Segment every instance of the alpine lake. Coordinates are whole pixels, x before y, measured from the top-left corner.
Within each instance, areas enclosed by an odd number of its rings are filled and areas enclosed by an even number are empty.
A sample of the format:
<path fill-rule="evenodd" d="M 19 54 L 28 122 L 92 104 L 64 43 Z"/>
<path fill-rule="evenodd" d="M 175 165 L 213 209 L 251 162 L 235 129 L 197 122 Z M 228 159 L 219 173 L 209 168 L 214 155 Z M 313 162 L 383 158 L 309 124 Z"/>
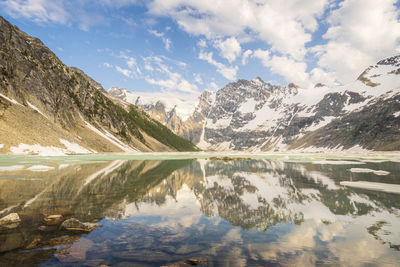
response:
<path fill-rule="evenodd" d="M 400 266 L 400 156 L 394 153 L 370 154 L 239 154 L 175 153 L 169 154 L 155 153 L 151 154 L 110 154 L 55 156 L 34 156 L 0 155 L 0 266 L 231 266 Z"/>

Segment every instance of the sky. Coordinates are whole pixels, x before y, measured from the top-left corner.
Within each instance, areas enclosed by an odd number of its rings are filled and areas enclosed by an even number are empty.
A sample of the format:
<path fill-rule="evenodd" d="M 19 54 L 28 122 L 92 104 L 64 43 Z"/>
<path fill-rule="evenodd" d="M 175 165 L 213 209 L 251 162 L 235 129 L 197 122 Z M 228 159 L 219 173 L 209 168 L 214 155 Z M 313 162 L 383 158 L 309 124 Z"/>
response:
<path fill-rule="evenodd" d="M 188 96 L 197 95 L 206 89 L 214 91 L 237 79 L 252 79 L 258 76 L 268 83 L 284 85 L 294 83 L 303 88 L 312 90 L 317 82 L 328 85 L 345 84 L 355 80 L 364 69 L 380 60 L 400 53 L 400 3 L 394 0 L 179 0 L 7 0 L 0 0 L 0 15 L 27 33 L 40 39 L 67 65 L 77 67 L 102 84 L 105 89 L 115 86 L 142 92 L 174 92 Z"/>

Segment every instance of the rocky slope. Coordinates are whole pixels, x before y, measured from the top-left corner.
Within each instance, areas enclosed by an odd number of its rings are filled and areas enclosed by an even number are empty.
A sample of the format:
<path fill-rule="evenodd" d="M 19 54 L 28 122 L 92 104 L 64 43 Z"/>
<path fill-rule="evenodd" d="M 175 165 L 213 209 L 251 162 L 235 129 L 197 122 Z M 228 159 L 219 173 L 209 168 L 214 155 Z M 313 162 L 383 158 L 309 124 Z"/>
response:
<path fill-rule="evenodd" d="M 329 87 L 319 83 L 312 89 L 302 89 L 293 84 L 286 86 L 275 86 L 256 78 L 252 80 L 240 80 L 229 84 L 215 93 L 205 91 L 200 97 L 195 111 L 188 115 L 186 120 L 175 116 L 159 115 L 153 116 L 176 133 L 207 150 L 285 151 L 290 150 L 313 151 L 364 150 L 400 150 L 400 56 L 395 56 L 381 61 L 365 70 L 356 81 L 343 86 Z M 162 104 L 168 100 L 154 98 L 154 105 L 138 105 L 151 114 L 164 114 L 175 113 Z M 129 91 L 124 91 L 125 96 L 120 98 L 129 101 Z"/>
<path fill-rule="evenodd" d="M 195 146 L 186 140 L 176 136 L 168 129 L 134 106 L 108 95 L 101 85 L 89 77 L 81 70 L 65 66 L 41 41 L 26 34 L 0 17 L 0 153 L 48 153 L 52 154 L 65 153 L 77 153 L 130 151 L 171 151 L 196 150 Z"/>

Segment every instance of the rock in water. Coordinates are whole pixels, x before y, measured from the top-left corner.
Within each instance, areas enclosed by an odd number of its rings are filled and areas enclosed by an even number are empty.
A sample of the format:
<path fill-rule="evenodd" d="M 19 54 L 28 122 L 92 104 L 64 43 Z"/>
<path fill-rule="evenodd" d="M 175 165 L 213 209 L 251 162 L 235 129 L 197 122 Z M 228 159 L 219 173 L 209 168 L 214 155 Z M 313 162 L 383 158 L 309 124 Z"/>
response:
<path fill-rule="evenodd" d="M 64 219 L 62 215 L 50 215 L 46 217 L 43 220 L 45 224 L 50 226 L 51 225 L 56 225 L 60 224 L 63 220 Z"/>
<path fill-rule="evenodd" d="M 11 229 L 17 228 L 20 225 L 21 221 L 19 215 L 16 213 L 12 213 L 0 219 L 0 230 Z"/>
<path fill-rule="evenodd" d="M 78 220 L 74 218 L 72 218 L 65 221 L 61 224 L 61 229 L 64 229 L 69 231 L 86 232 L 90 232 L 94 229 L 99 226 L 98 224 L 94 223 L 83 223 Z"/>

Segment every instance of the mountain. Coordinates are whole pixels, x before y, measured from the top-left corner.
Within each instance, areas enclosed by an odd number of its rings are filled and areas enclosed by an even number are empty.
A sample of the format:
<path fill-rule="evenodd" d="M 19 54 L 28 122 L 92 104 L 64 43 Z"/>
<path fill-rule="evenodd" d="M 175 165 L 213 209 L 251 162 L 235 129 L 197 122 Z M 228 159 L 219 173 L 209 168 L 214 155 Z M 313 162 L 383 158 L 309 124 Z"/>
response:
<path fill-rule="evenodd" d="M 175 118 L 173 127 L 167 117 L 152 116 L 177 134 L 191 141 L 199 147 L 206 150 L 271 151 L 327 151 L 400 150 L 400 56 L 395 56 L 380 61 L 375 65 L 369 67 L 353 82 L 347 85 L 330 87 L 320 84 L 311 89 L 303 89 L 293 84 L 286 86 L 276 86 L 265 82 L 259 77 L 252 80 L 239 80 L 229 84 L 214 93 L 206 91 L 200 96 L 197 106 L 192 113 L 186 115 L 187 119 Z M 157 108 L 148 104 L 139 106 L 151 114 Z M 157 109 L 163 114 L 174 111 L 166 108 L 167 104 Z M 154 97 L 152 103 L 164 103 L 169 100 Z M 129 100 L 130 91 L 125 91 L 126 97 L 121 99 Z"/>
<path fill-rule="evenodd" d="M 52 154 L 67 153 L 154 151 L 185 151 L 197 149 L 192 143 L 175 135 L 167 128 L 136 107 L 117 98 L 110 96 L 101 85 L 89 77 L 81 70 L 64 65 L 39 39 L 31 37 L 0 17 L 0 153 L 48 153 Z"/>

